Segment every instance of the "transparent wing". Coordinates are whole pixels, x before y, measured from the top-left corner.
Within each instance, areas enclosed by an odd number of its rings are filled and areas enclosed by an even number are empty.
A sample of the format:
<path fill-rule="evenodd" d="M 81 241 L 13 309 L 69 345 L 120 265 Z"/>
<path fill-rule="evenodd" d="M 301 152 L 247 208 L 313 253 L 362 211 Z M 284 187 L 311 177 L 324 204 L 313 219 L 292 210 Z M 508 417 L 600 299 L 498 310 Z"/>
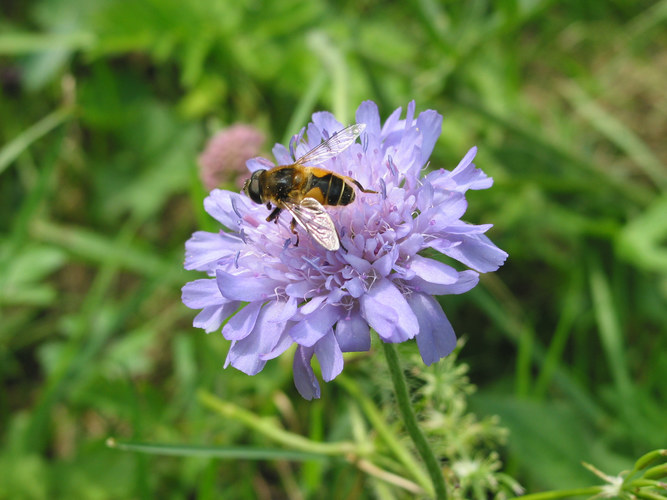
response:
<path fill-rule="evenodd" d="M 365 124 L 355 124 L 339 131 L 332 136 L 326 141 L 320 144 L 298 159 L 296 160 L 295 164 L 304 165 L 317 165 L 336 156 L 353 144 L 365 128 Z"/>
<path fill-rule="evenodd" d="M 289 212 L 300 226 L 304 228 L 309 235 L 326 249 L 334 252 L 340 248 L 340 242 L 333 221 L 322 205 L 316 200 L 312 198 L 305 198 L 299 204 L 288 202 L 283 205 L 285 209 Z"/>

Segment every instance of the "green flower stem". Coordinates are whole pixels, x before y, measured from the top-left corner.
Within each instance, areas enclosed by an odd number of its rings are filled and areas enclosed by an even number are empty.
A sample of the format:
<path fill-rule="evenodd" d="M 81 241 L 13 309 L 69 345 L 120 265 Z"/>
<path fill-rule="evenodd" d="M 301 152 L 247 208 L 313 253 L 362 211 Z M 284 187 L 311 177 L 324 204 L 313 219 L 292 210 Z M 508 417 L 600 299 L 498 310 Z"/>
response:
<path fill-rule="evenodd" d="M 588 496 L 598 494 L 602 491 L 602 486 L 594 486 L 585 488 L 565 490 L 550 491 L 526 495 L 519 497 L 514 497 L 518 500 L 551 500 L 565 498 L 569 498 L 575 496 Z"/>
<path fill-rule="evenodd" d="M 198 395 L 201 402 L 208 407 L 226 417 L 239 421 L 274 441 L 296 450 L 332 456 L 358 455 L 358 447 L 353 443 L 344 441 L 333 443 L 324 443 L 313 441 L 297 434 L 279 428 L 273 420 L 260 417 L 232 403 L 220 399 L 208 392 L 199 391 Z"/>
<path fill-rule="evenodd" d="M 405 426 L 420 455 L 424 461 L 428 472 L 431 477 L 435 491 L 435 495 L 438 500 L 443 500 L 447 499 L 447 492 L 443 474 L 436 458 L 428 444 L 425 437 L 419 428 L 416 417 L 411 405 L 406 381 L 400 365 L 396 348 L 394 344 L 383 342 L 385 355 L 390 372 L 397 400 L 399 410 L 402 416 Z"/>

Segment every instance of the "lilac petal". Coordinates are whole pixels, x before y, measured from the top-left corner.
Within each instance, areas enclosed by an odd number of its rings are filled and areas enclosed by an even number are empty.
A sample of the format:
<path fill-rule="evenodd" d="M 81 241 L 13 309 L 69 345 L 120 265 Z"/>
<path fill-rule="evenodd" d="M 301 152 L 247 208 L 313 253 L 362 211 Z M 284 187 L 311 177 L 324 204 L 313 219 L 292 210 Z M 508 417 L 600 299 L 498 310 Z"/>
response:
<path fill-rule="evenodd" d="M 300 344 L 308 347 L 312 346 L 325 335 L 327 334 L 329 330 L 338 319 L 340 315 L 339 309 L 331 306 L 326 306 L 317 310 L 306 316 L 292 327 L 289 332 L 294 341 Z"/>
<path fill-rule="evenodd" d="M 223 321 L 231 314 L 235 311 L 239 304 L 238 302 L 231 302 L 221 305 L 216 305 L 204 307 L 200 313 L 193 319 L 193 327 L 202 328 L 208 333 L 219 329 Z"/>
<path fill-rule="evenodd" d="M 231 360 L 232 348 L 233 350 L 235 343 L 236 345 L 236 341 L 232 341 L 231 345 L 225 360 L 223 367 L 226 369 L 230 364 Z"/>
<path fill-rule="evenodd" d="M 390 280 L 383 278 L 376 281 L 367 293 L 360 297 L 361 313 L 368 323 L 385 341 L 394 342 L 402 342 L 415 336 L 419 329 L 416 317 L 401 293 Z"/>
<path fill-rule="evenodd" d="M 294 161 L 289 151 L 284 145 L 280 144 L 276 144 L 272 150 L 273 155 L 276 159 L 276 165 L 288 165 L 293 163 Z"/>
<path fill-rule="evenodd" d="M 441 134 L 443 117 L 438 113 L 432 110 L 421 112 L 417 119 L 417 127 L 422 134 L 421 155 L 421 166 L 423 166 L 428 160 L 438 139 Z"/>
<path fill-rule="evenodd" d="M 508 254 L 493 244 L 489 238 L 482 234 L 473 234 L 462 238 L 460 245 L 453 246 L 443 250 L 443 253 L 461 262 L 471 268 L 482 273 L 494 271 L 498 269 L 505 261 L 508 256 Z"/>
<path fill-rule="evenodd" d="M 360 273 L 367 273 L 371 268 L 371 264 L 366 260 L 351 254 L 352 253 L 346 253 L 343 257 L 354 269 Z"/>
<path fill-rule="evenodd" d="M 459 273 L 459 279 L 455 284 L 451 285 L 446 285 L 446 294 L 459 294 L 467 292 L 476 286 L 479 281 L 479 275 L 477 272 L 470 270 L 466 270 Z"/>
<path fill-rule="evenodd" d="M 427 213 L 430 215 L 430 224 L 434 227 L 430 232 L 439 231 L 456 222 L 466 212 L 468 204 L 464 194 L 456 192 L 448 192 L 445 194 L 439 193 L 435 193 L 433 202 L 435 208 L 422 213 L 419 217 L 420 218 Z"/>
<path fill-rule="evenodd" d="M 276 305 L 277 309 L 276 314 L 268 321 L 275 322 L 285 322 L 289 320 L 294 316 L 297 311 L 297 302 L 295 298 L 289 297 L 287 301 L 277 301 Z"/>
<path fill-rule="evenodd" d="M 458 279 L 460 273 L 450 266 L 436 260 L 423 257 L 415 254 L 411 259 L 408 265 L 408 269 L 412 271 L 420 278 L 426 281 L 439 284 L 454 284 Z"/>
<path fill-rule="evenodd" d="M 229 299 L 250 302 L 259 301 L 263 301 L 275 295 L 275 289 L 281 285 L 279 281 L 261 276 L 255 276 L 247 274 L 239 275 L 231 274 L 221 270 L 216 271 L 217 284 L 222 295 Z"/>
<path fill-rule="evenodd" d="M 317 342 L 314 347 L 314 351 L 320 365 L 323 380 L 327 382 L 332 380 L 341 373 L 344 364 L 342 352 L 331 329 L 329 333 Z"/>
<path fill-rule="evenodd" d="M 424 235 L 415 233 L 411 235 L 406 239 L 402 241 L 399 245 L 399 254 L 406 255 L 414 255 L 425 247 L 424 240 Z"/>
<path fill-rule="evenodd" d="M 416 181 L 415 178 L 421 168 L 421 153 L 418 147 L 415 145 L 419 137 L 419 132 L 415 129 L 411 129 L 404 132 L 397 152 L 394 156 L 394 162 L 399 171 L 407 176 L 405 181 Z"/>
<path fill-rule="evenodd" d="M 305 280 L 294 283 L 290 283 L 285 289 L 287 295 L 294 298 L 299 299 L 305 298 L 308 293 L 313 290 L 313 284 L 308 281 Z"/>
<path fill-rule="evenodd" d="M 451 234 L 467 234 L 484 233 L 490 229 L 494 224 L 488 224 L 476 225 L 460 222 L 459 223 L 448 226 L 444 228 L 443 232 Z"/>
<path fill-rule="evenodd" d="M 265 305 L 263 312 L 262 319 L 273 328 L 277 328 L 278 331 L 282 331 L 286 322 L 293 316 L 296 310 L 296 302 L 292 299 L 286 300 L 288 301 L 280 300 L 272 301 Z"/>
<path fill-rule="evenodd" d="M 240 341 L 236 341 L 231 345 L 226 363 L 226 365 L 230 365 L 248 375 L 255 375 L 262 371 L 267 361 L 261 359 L 257 351 L 257 347 L 259 334 L 252 334 Z"/>
<path fill-rule="evenodd" d="M 359 314 L 352 314 L 350 317 L 342 318 L 336 323 L 335 334 L 338 344 L 343 352 L 365 352 L 369 350 L 371 345 L 371 340 L 369 326 Z"/>
<path fill-rule="evenodd" d="M 477 147 L 472 147 L 458 165 L 451 173 L 450 178 L 458 185 L 458 189 L 462 191 L 469 189 L 477 190 L 490 188 L 493 183 L 493 179 L 487 176 L 481 169 L 477 169 L 472 162 L 477 152 Z"/>
<path fill-rule="evenodd" d="M 302 127 L 298 133 L 292 136 L 290 140 L 289 145 L 290 156 L 295 159 L 300 157 L 312 148 L 307 142 L 304 138 L 304 134 L 306 130 L 306 127 Z M 319 142 L 319 136 L 320 138 L 319 132 L 313 135 L 318 139 L 314 142 Z M 293 164 L 293 161 L 288 162 Z"/>
<path fill-rule="evenodd" d="M 354 298 L 359 298 L 365 293 L 366 289 L 364 282 L 361 278 L 356 277 L 346 281 L 344 286 L 348 293 Z"/>
<path fill-rule="evenodd" d="M 325 131 L 320 128 L 313 121 L 307 125 L 306 132 L 306 140 L 304 140 L 302 152 L 304 154 L 311 150 L 319 144 L 324 140 L 328 139 L 332 134 L 331 132 Z M 296 156 L 298 157 L 301 156 L 301 153 Z"/>
<path fill-rule="evenodd" d="M 378 275 L 384 277 L 389 275 L 398 257 L 398 250 L 395 246 L 394 248 L 378 259 L 372 264 L 372 268 L 376 270 Z"/>
<path fill-rule="evenodd" d="M 339 287 L 337 279 L 337 282 L 329 294 L 327 295 L 326 299 L 329 304 L 337 304 L 341 302 L 348 294 L 343 289 Z"/>
<path fill-rule="evenodd" d="M 250 334 L 254 327 L 262 305 L 262 302 L 252 302 L 236 313 L 225 325 L 222 330 L 222 336 L 228 340 L 241 340 Z"/>
<path fill-rule="evenodd" d="M 432 297 L 428 295 L 420 293 L 414 293 L 409 296 L 408 301 L 418 319 L 419 325 L 419 333 L 416 337 L 417 344 L 422 358 L 426 365 L 430 365 L 451 353 L 456 346 L 456 336 L 450 323 L 443 311 L 439 303 Z"/>
<path fill-rule="evenodd" d="M 302 315 L 308 315 L 315 311 L 327 298 L 326 296 L 322 295 L 320 296 L 316 296 L 299 308 L 299 313 Z"/>
<path fill-rule="evenodd" d="M 222 232 L 216 233 L 211 233 L 203 231 L 196 231 L 186 243 L 185 261 L 184 266 L 186 270 L 212 271 L 219 260 L 232 255 L 243 245 L 242 240 L 236 236 L 231 234 Z"/>
<path fill-rule="evenodd" d="M 328 112 L 317 112 L 312 114 L 312 122 L 322 133 L 327 132 L 326 137 L 328 138 L 332 136 L 334 132 L 339 131 L 345 127 L 337 120 L 335 118 L 333 114 Z"/>
<path fill-rule="evenodd" d="M 438 295 L 459 294 L 464 293 L 475 287 L 479 280 L 479 274 L 471 270 L 467 270 L 459 273 L 459 277 L 456 283 L 450 284 L 440 284 L 432 283 L 417 277 L 414 278 L 407 283 L 411 288 L 417 292 L 423 292 L 432 295 Z"/>
<path fill-rule="evenodd" d="M 433 206 L 434 193 L 434 189 L 430 182 L 426 179 L 422 179 L 422 185 L 417 195 L 417 208 L 422 212 Z"/>
<path fill-rule="evenodd" d="M 466 170 L 475 158 L 477 151 L 477 147 L 473 146 L 466 154 L 451 173 L 453 175 L 459 174 Z"/>
<path fill-rule="evenodd" d="M 311 359 L 313 355 L 313 348 L 298 346 L 294 356 L 293 365 L 293 373 L 295 385 L 298 391 L 305 400 L 320 399 L 320 389 L 318 381 L 314 374 L 311 364 Z"/>
<path fill-rule="evenodd" d="M 372 101 L 365 101 L 361 103 L 356 112 L 355 118 L 357 123 L 362 123 L 366 124 L 366 133 L 371 137 L 376 138 L 375 142 L 379 142 L 381 131 L 381 124 L 377 105 Z"/>
<path fill-rule="evenodd" d="M 285 323 L 275 321 L 281 314 L 286 304 L 274 301 L 265 305 L 261 310 L 254 327 L 251 333 L 241 340 L 235 341 L 229 353 L 230 364 L 246 374 L 253 375 L 262 370 L 267 361 L 262 359 L 262 355 L 271 352 L 279 341 L 285 328 Z"/>
<path fill-rule="evenodd" d="M 400 118 L 402 111 L 402 107 L 399 107 L 386 119 L 381 132 L 382 138 L 386 139 L 388 135 L 396 131 L 399 126 Z"/>
<path fill-rule="evenodd" d="M 242 212 L 248 209 L 248 203 L 252 202 L 246 197 L 239 194 L 218 189 L 214 189 L 204 201 L 204 207 L 207 212 L 224 226 L 233 231 L 238 229 L 240 218 L 237 214 L 232 204 L 232 199 L 238 208 Z"/>
<path fill-rule="evenodd" d="M 246 161 L 246 166 L 251 173 L 253 173 L 258 170 L 269 170 L 275 166 L 271 161 L 262 157 L 257 157 Z"/>
<path fill-rule="evenodd" d="M 416 107 L 416 102 L 413 100 L 408 103 L 408 105 L 406 113 L 405 125 L 406 131 L 413 126 L 414 116 L 415 111 Z"/>
<path fill-rule="evenodd" d="M 182 287 L 182 302 L 188 307 L 192 309 L 200 309 L 208 306 L 219 305 L 229 301 L 222 296 L 219 290 L 215 279 L 211 278 L 209 279 L 199 279 L 188 283 Z"/>
<path fill-rule="evenodd" d="M 279 339 L 275 346 L 270 352 L 260 355 L 260 359 L 264 360 L 268 360 L 273 359 L 277 357 L 286 351 L 294 342 L 289 334 L 285 329 L 281 334 Z"/>

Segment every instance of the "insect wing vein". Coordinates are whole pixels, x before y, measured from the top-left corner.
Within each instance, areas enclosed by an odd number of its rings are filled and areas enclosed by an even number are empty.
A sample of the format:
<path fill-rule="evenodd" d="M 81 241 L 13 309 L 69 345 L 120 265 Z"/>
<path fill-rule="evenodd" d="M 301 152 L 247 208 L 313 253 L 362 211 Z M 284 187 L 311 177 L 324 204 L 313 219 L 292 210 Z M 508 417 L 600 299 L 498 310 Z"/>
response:
<path fill-rule="evenodd" d="M 354 124 L 336 133 L 327 140 L 323 142 L 296 160 L 295 164 L 304 165 L 318 165 L 336 156 L 345 150 L 353 144 L 365 128 L 365 124 Z"/>
<path fill-rule="evenodd" d="M 305 229 L 308 234 L 325 248 L 331 251 L 335 251 L 339 249 L 340 245 L 337 233 L 332 219 L 323 206 L 316 200 L 312 198 L 305 198 L 299 204 L 293 203 L 285 203 L 284 207 L 294 218 L 299 225 Z"/>

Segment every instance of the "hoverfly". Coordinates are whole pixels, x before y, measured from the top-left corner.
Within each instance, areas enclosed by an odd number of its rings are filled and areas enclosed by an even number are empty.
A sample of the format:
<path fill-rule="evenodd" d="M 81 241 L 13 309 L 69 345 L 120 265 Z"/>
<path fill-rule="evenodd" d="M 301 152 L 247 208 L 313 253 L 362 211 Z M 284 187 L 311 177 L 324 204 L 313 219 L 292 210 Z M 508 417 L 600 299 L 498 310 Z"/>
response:
<path fill-rule="evenodd" d="M 268 170 L 262 169 L 255 171 L 244 184 L 243 191 L 253 201 L 259 204 L 266 204 L 268 210 L 275 207 L 266 220 L 277 222 L 280 213 L 284 208 L 293 216 L 290 225 L 292 232 L 296 235 L 297 222 L 316 241 L 329 251 L 337 251 L 340 247 L 340 240 L 333 221 L 323 205 L 335 206 L 351 204 L 355 199 L 354 185 L 363 193 L 378 193 L 365 189 L 357 180 L 311 165 L 318 165 L 336 156 L 351 146 L 365 128 L 365 124 L 354 124 L 338 132 L 296 160 L 293 164 L 277 166 Z"/>

